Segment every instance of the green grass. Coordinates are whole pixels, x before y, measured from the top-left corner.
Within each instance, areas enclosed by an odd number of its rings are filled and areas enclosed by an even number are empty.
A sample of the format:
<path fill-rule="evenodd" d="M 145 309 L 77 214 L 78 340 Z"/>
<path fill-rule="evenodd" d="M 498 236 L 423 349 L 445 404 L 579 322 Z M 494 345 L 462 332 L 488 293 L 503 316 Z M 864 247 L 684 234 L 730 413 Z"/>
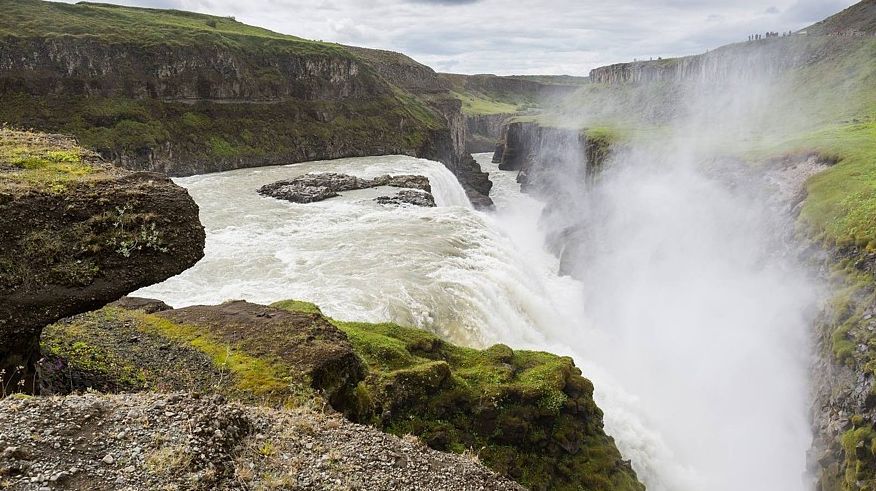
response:
<path fill-rule="evenodd" d="M 0 126 L 0 185 L 27 185 L 55 191 L 62 191 L 70 181 L 75 181 L 100 171 L 88 159 L 94 159 L 94 155 L 80 147 L 71 139 L 27 131 L 18 131 Z"/>
<path fill-rule="evenodd" d="M 801 216 L 820 238 L 839 246 L 854 245 L 873 250 L 876 246 L 876 122 L 870 122 L 832 127 L 806 136 L 798 140 L 798 149 L 810 148 L 838 162 L 835 166 L 811 178 L 807 184 L 808 195 Z"/>
<path fill-rule="evenodd" d="M 517 103 L 488 98 L 488 96 L 473 93 L 457 92 L 453 92 L 454 97 L 462 101 L 464 114 L 473 115 L 511 114 L 518 113 L 520 107 Z"/>
<path fill-rule="evenodd" d="M 107 43 L 132 43 L 143 46 L 203 46 L 211 44 L 228 48 L 262 51 L 291 52 L 298 54 L 351 57 L 350 53 L 339 45 L 307 40 L 240 23 L 228 17 L 220 17 L 174 10 L 146 9 L 95 3 L 80 3 L 75 5 L 35 0 L 0 0 L 3 15 L 0 19 L 0 36 L 61 38 L 68 36 L 93 39 Z"/>

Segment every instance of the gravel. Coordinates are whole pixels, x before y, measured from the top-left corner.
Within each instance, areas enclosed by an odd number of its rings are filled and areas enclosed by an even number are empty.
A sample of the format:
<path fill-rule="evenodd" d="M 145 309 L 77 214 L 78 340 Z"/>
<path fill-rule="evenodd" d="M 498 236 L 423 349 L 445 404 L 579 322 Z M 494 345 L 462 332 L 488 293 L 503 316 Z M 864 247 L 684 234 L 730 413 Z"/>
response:
<path fill-rule="evenodd" d="M 174 394 L 97 395 L 87 394 L 62 397 L 10 398 L 0 401 L 0 488 L 28 490 L 279 489 L 310 490 L 517 490 L 524 488 L 486 469 L 472 456 L 450 454 L 431 450 L 413 437 L 396 438 L 369 427 L 353 424 L 335 414 L 325 414 L 302 408 L 278 410 L 226 402 L 222 397 Z"/>

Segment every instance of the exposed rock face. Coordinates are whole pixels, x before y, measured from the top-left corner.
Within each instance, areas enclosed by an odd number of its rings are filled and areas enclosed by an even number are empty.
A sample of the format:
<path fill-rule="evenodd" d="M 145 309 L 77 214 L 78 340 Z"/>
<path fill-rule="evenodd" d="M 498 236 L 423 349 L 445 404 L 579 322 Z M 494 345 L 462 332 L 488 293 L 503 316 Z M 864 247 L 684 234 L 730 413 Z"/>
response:
<path fill-rule="evenodd" d="M 502 135 L 502 130 L 508 120 L 514 114 L 493 114 L 491 115 L 466 115 L 465 119 L 466 123 L 466 150 L 471 153 L 493 152 Z"/>
<path fill-rule="evenodd" d="M 55 370 L 55 376 L 42 378 L 59 382 L 57 394 L 93 387 L 111 390 L 194 390 L 262 404 L 324 407 L 324 401 L 354 421 L 370 424 L 398 436 L 414 434 L 433 449 L 459 452 L 469 448 L 479 448 L 479 458 L 485 465 L 534 489 L 639 491 L 643 488 L 602 427 L 602 414 L 592 398 L 593 387 L 569 358 L 543 353 L 516 351 L 501 345 L 480 351 L 451 345 L 424 331 L 395 325 L 331 321 L 314 305 L 296 301 L 284 301 L 268 307 L 239 302 L 166 311 L 152 314 L 109 307 L 48 326 L 43 341 L 46 370 Z M 63 387 L 71 381 L 88 384 Z"/>
<path fill-rule="evenodd" d="M 306 174 L 292 179 L 279 181 L 262 186 L 258 191 L 262 195 L 297 203 L 308 203 L 315 202 L 338 196 L 340 192 L 364 189 L 384 186 L 415 189 L 425 192 L 431 197 L 431 187 L 427 177 L 415 175 L 399 175 L 395 176 L 385 175 L 370 179 L 365 179 L 350 175 L 334 173 L 321 173 L 319 174 Z"/>
<path fill-rule="evenodd" d="M 766 77 L 828 58 L 842 45 L 855 42 L 857 40 L 832 37 L 794 35 L 731 45 L 699 55 L 677 58 L 616 64 L 597 68 L 590 72 L 591 83 L 615 85 L 626 84 L 645 84 L 653 82 L 686 83 L 744 82 L 749 79 L 762 80 Z"/>
<path fill-rule="evenodd" d="M 607 163 L 611 153 L 612 141 L 598 137 L 588 137 L 587 130 L 580 131 L 563 128 L 544 127 L 534 122 L 517 122 L 506 125 L 502 132 L 503 137 L 497 146 L 493 161 L 503 170 L 519 171 L 517 179 L 523 191 L 533 194 L 546 202 L 546 206 L 542 213 L 541 222 L 547 233 L 548 245 L 561 259 L 561 272 L 565 274 L 575 274 L 578 255 L 583 253 L 578 246 L 581 242 L 578 238 L 587 229 L 582 216 L 577 212 L 586 198 L 586 189 Z"/>
<path fill-rule="evenodd" d="M 832 491 L 862 489 L 876 485 L 876 416 L 876 386 L 872 372 L 873 354 L 867 343 L 876 327 L 876 305 L 873 282 L 836 274 L 837 266 L 851 267 L 865 278 L 871 278 L 876 270 L 876 254 L 851 246 L 833 249 L 832 253 L 816 256 L 836 293 L 818 319 L 816 325 L 816 358 L 812 365 L 813 393 L 812 411 L 814 440 L 808 456 L 809 469 L 818 478 L 818 489 Z M 816 244 L 812 250 L 821 251 Z"/>
<path fill-rule="evenodd" d="M 70 141 L 52 137 L 6 131 L 0 137 L 0 151 L 6 143 L 17 148 L 28 145 L 40 146 L 28 162 L 41 162 L 49 173 L 56 163 L 38 158 L 63 158 L 66 165 L 77 165 L 87 175 L 53 181 L 45 174 L 16 167 L 15 158 L 11 168 L 0 174 L 0 213 L 4 217 L 0 227 L 0 368 L 33 381 L 31 369 L 38 353 L 38 341 L 42 327 L 61 318 L 101 307 L 136 289 L 162 281 L 189 268 L 203 256 L 205 234 L 198 217 L 198 208 L 186 191 L 159 174 L 126 171 L 108 166 L 76 148 Z"/>
<path fill-rule="evenodd" d="M 352 394 L 357 384 L 364 376 L 364 370 L 345 334 L 330 323 L 322 315 L 289 311 L 252 304 L 242 301 L 235 301 L 216 306 L 197 306 L 162 312 L 155 315 L 178 324 L 198 327 L 223 342 L 244 351 L 250 356 L 266 359 L 281 359 L 291 372 L 307 378 L 311 387 L 323 393 L 328 401 L 337 409 L 343 411 L 352 398 Z"/>
<path fill-rule="evenodd" d="M 279 410 L 229 403 L 220 397 L 196 397 L 174 394 L 148 394 L 109 396 L 89 395 L 62 397 L 0 400 L 0 470 L 7 489 L 23 490 L 49 486 L 76 489 L 116 489 L 149 490 L 163 488 L 186 489 L 406 489 L 518 491 L 524 488 L 467 457 L 433 451 L 412 438 L 393 437 L 371 428 L 350 423 L 339 416 L 304 410 Z M 46 435 L 38 439 L 31 438 L 35 434 Z"/>
<path fill-rule="evenodd" d="M 129 310 L 139 310 L 149 314 L 169 310 L 173 309 L 161 300 L 126 296 L 108 305 L 112 307 L 116 307 Z"/>

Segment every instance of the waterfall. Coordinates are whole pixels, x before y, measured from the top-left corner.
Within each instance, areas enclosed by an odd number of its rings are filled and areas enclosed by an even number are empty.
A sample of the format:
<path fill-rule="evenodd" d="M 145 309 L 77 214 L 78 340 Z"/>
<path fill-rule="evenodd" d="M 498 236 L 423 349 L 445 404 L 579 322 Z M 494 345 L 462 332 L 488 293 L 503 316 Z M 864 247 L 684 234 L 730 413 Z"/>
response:
<path fill-rule="evenodd" d="M 499 172 L 484 154 L 477 159 L 492 175 L 497 213 L 473 211 L 454 177 L 439 163 L 399 156 L 361 158 L 252 169 L 178 179 L 199 204 L 208 235 L 205 258 L 192 269 L 161 284 L 141 290 L 136 295 L 159 298 L 176 307 L 241 299 L 262 303 L 293 298 L 315 302 L 331 317 L 347 320 L 389 321 L 430 330 L 453 342 L 481 347 L 496 343 L 572 355 L 595 385 L 597 402 L 605 412 L 606 428 L 651 490 L 799 490 L 807 438 L 804 382 L 806 281 L 786 258 L 773 257 L 763 231 L 774 225 L 750 196 L 736 196 L 710 178 L 673 165 L 673 158 L 652 162 L 637 157 L 613 166 L 590 191 L 575 198 L 591 230 L 577 239 L 585 253 L 578 280 L 558 274 L 560 259 L 545 247 L 544 203 L 519 191 L 515 172 Z M 400 173 L 428 175 L 439 207 L 387 207 L 372 202 L 382 189 L 355 191 L 324 202 L 301 205 L 258 196 L 255 191 L 262 184 L 308 172 L 343 172 L 364 177 Z"/>

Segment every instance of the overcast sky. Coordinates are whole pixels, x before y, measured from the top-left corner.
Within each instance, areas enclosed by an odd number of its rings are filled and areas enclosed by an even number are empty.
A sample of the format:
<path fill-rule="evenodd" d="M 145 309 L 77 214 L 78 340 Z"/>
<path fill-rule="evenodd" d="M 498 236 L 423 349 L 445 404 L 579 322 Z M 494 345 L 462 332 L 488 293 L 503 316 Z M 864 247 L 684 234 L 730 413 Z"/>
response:
<path fill-rule="evenodd" d="M 219 15 L 231 15 L 243 22 L 302 37 L 403 52 L 439 71 L 466 73 L 587 75 L 590 69 L 606 64 L 660 56 L 667 57 L 699 53 L 728 43 L 744 40 L 753 32 L 797 30 L 854 4 L 856 0 L 454 0 L 102 0 L 107 2 L 148 7 L 175 8 Z"/>

